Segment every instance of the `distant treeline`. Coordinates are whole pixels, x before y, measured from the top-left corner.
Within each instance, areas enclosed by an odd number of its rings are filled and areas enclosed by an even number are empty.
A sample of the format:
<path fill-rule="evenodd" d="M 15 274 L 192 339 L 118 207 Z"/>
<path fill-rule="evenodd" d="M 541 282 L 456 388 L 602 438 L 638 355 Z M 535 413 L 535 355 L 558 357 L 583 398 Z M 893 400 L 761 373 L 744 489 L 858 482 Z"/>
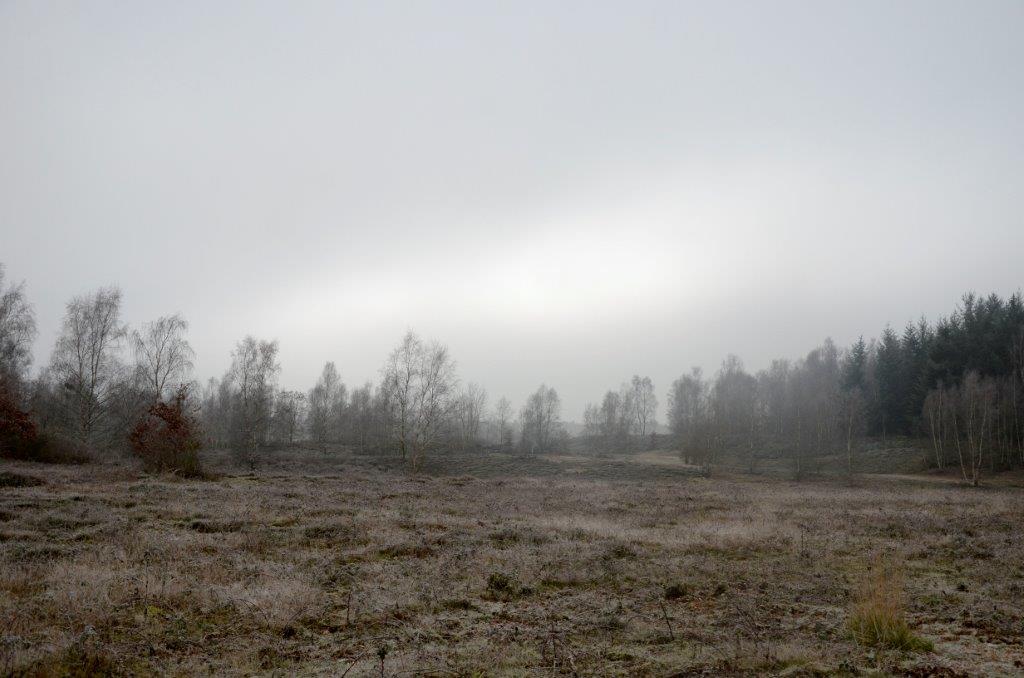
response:
<path fill-rule="evenodd" d="M 0 452 L 7 455 L 74 458 L 124 448 L 133 439 L 137 448 L 156 449 L 163 431 L 192 441 L 178 429 L 195 424 L 205 445 L 232 449 L 242 462 L 252 463 L 261 448 L 301 443 L 322 447 L 341 443 L 367 452 L 396 453 L 417 466 L 430 451 L 445 449 L 517 449 L 527 453 L 549 452 L 568 445 L 559 396 L 554 388 L 542 384 L 516 412 L 506 397 L 488 407 L 486 390 L 475 384 L 461 384 L 446 346 L 407 333 L 382 366 L 379 381 L 348 389 L 333 362 L 327 362 L 316 384 L 306 392 L 279 389 L 278 343 L 248 336 L 237 343 L 226 374 L 200 385 L 192 380 L 193 351 L 187 340 L 188 323 L 178 315 L 164 316 L 132 330 L 121 322 L 121 291 L 109 287 L 70 300 L 48 364 L 30 377 L 31 348 L 36 336 L 35 316 L 23 284 L 5 286 L 0 265 Z M 965 296 L 956 311 L 932 324 L 923 320 L 899 333 L 887 327 L 878 340 L 860 340 L 844 351 L 828 340 L 797 361 L 776 360 L 766 369 L 750 375 L 736 356 L 729 356 L 710 380 L 697 367 L 673 382 L 667 395 L 671 440 L 692 462 L 711 467 L 725 452 L 743 455 L 752 469 L 766 448 L 791 456 L 795 474 L 802 475 L 819 456 L 844 452 L 852 472 L 864 437 L 912 436 L 929 439 L 934 466 L 958 465 L 966 479 L 976 482 L 982 472 L 1024 465 L 1024 307 L 1019 293 L 1008 298 Z M 652 379 L 638 375 L 585 409 L 583 437 L 595 450 L 630 450 L 654 444 L 658 401 Z"/>
<path fill-rule="evenodd" d="M 45 460 L 77 460 L 110 451 L 141 450 L 162 469 L 171 458 L 194 459 L 193 441 L 200 436 L 207 446 L 230 448 L 243 463 L 254 463 L 259 449 L 301 443 L 321 447 L 342 443 L 367 452 L 395 452 L 415 466 L 433 449 L 497 447 L 535 453 L 554 450 L 566 440 L 557 391 L 542 384 L 515 413 L 505 397 L 488 410 L 486 392 L 476 384 L 461 384 L 447 347 L 407 332 L 381 368 L 379 381 L 348 390 L 333 362 L 326 363 L 316 384 L 307 392 L 279 389 L 279 344 L 248 336 L 237 343 L 226 374 L 200 385 L 192 380 L 193 351 L 186 338 L 188 323 L 178 315 L 164 316 L 133 329 L 121 322 L 121 291 L 114 286 L 70 300 L 50 360 L 32 379 L 29 372 L 37 322 L 23 284 L 5 286 L 0 266 L 0 454 Z"/>
<path fill-rule="evenodd" d="M 856 454 L 864 437 L 914 436 L 927 439 L 932 450 L 930 462 L 939 468 L 957 464 L 965 479 L 977 484 L 980 473 L 1024 465 L 1024 304 L 1019 293 L 1005 300 L 994 294 L 983 298 L 968 293 L 952 314 L 932 324 L 924 320 L 907 326 L 901 335 L 888 326 L 877 340 L 866 341 L 862 338 L 843 351 L 829 339 L 799 360 L 774 360 L 768 369 L 750 375 L 736 356 L 728 356 L 713 380 L 706 380 L 698 368 L 674 381 L 669 393 L 669 425 L 686 457 L 709 465 L 724 451 L 745 450 L 751 468 L 766 443 L 780 444 L 792 458 L 795 472 L 802 475 L 816 456 L 845 451 L 851 472 L 856 468 Z"/>

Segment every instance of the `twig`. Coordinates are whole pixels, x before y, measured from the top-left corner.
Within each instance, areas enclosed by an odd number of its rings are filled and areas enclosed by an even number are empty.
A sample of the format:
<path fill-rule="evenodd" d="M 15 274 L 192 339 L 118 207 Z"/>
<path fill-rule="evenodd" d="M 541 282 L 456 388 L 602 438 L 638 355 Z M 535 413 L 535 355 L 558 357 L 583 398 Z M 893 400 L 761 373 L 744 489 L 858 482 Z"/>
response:
<path fill-rule="evenodd" d="M 368 652 L 363 652 L 355 658 L 347 669 L 342 673 L 340 678 L 344 678 L 352 669 L 352 668 L 368 654 Z"/>
<path fill-rule="evenodd" d="M 667 611 L 664 602 L 660 599 L 658 600 L 664 619 L 665 623 L 667 627 L 671 641 L 675 641 L 674 631 L 673 631 Z"/>

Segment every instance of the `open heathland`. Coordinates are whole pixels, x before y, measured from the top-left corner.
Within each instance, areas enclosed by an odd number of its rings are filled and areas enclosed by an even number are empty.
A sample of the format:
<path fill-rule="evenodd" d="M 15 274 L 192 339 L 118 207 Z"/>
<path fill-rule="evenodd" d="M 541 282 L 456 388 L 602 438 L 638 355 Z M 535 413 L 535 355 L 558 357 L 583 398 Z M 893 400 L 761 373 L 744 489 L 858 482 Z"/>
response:
<path fill-rule="evenodd" d="M 193 674 L 242 675 L 871 675 L 1012 675 L 1024 672 L 1024 540 L 1024 493 L 1015 477 L 994 478 L 987 486 L 971 489 L 944 475 L 818 476 L 801 482 L 720 472 L 704 477 L 668 451 L 605 457 L 471 453 L 439 456 L 414 475 L 395 460 L 338 450 L 267 452 L 253 470 L 234 466 L 227 456 L 207 455 L 208 478 L 147 475 L 126 463 L 56 466 L 4 460 L 0 504 L 0 671 L 12 675 Z"/>

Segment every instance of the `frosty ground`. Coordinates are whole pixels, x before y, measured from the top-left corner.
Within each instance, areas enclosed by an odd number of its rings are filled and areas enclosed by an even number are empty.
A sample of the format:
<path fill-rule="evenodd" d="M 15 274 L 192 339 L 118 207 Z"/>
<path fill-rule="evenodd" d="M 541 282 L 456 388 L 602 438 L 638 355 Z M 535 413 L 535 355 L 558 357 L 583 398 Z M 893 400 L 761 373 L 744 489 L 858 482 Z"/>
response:
<path fill-rule="evenodd" d="M 399 461 L 338 450 L 267 452 L 253 471 L 215 454 L 206 461 L 214 476 L 206 481 L 148 476 L 123 463 L 62 466 L 0 461 L 0 671 L 14 675 L 125 674 L 312 675 L 672 675 L 785 674 L 1012 675 L 1024 672 L 1024 543 L 1024 491 L 1016 478 L 999 478 L 976 490 L 939 475 L 820 476 L 800 481 L 719 471 L 705 478 L 668 451 L 606 457 L 572 456 L 527 457 L 494 453 L 439 454 L 417 474 L 407 472 Z M 864 646 L 852 638 L 849 616 L 862 581 L 882 563 L 898 571 L 909 626 L 934 649 L 910 651 Z"/>

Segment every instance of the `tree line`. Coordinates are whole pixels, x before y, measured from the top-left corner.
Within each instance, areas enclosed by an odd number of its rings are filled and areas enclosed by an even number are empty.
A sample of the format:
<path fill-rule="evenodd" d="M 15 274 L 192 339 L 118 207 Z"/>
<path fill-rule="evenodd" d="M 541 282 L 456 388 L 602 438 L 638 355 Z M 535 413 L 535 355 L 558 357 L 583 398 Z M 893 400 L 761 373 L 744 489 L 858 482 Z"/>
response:
<path fill-rule="evenodd" d="M 192 380 L 194 352 L 187 339 L 188 322 L 176 313 L 130 328 L 121 319 L 122 292 L 111 286 L 70 300 L 48 363 L 32 378 L 29 373 L 37 323 L 23 283 L 7 285 L 0 265 L 0 443 L 10 455 L 20 439 L 41 438 L 32 449 L 39 453 L 48 445 L 70 455 L 122 448 L 144 429 L 152 443 L 153 431 L 194 425 L 203 445 L 233 450 L 240 462 L 253 464 L 260 449 L 281 445 L 349 446 L 365 452 L 394 453 L 418 467 L 432 450 L 494 448 L 540 454 L 569 445 L 558 392 L 543 384 L 516 411 L 506 397 L 490 405 L 483 387 L 459 380 L 456 364 L 445 345 L 408 332 L 384 361 L 377 381 L 348 388 L 333 361 L 326 363 L 316 383 L 307 392 L 281 389 L 278 342 L 247 336 L 236 343 L 226 373 L 201 385 Z M 812 469 L 819 457 L 844 453 L 851 473 L 865 439 L 909 436 L 927 441 L 931 465 L 958 467 L 966 480 L 977 483 L 982 473 L 1024 465 L 1024 304 L 1019 293 L 1007 298 L 967 295 L 948 317 L 908 325 L 901 334 L 887 326 L 876 341 L 860 339 L 844 350 L 828 339 L 799 360 L 779 359 L 752 375 L 737 356 L 728 356 L 712 379 L 696 367 L 672 382 L 666 398 L 670 441 L 690 462 L 710 468 L 725 454 L 738 455 L 752 471 L 768 450 L 789 456 L 797 477 Z M 591 449 L 614 451 L 656 445 L 658 398 L 651 377 L 637 375 L 583 410 L 583 436 Z"/>
<path fill-rule="evenodd" d="M 504 396 L 489 410 L 486 390 L 474 383 L 462 384 L 447 347 L 407 331 L 380 369 L 380 381 L 348 389 L 333 362 L 326 363 L 315 385 L 306 392 L 282 389 L 277 383 L 281 371 L 278 342 L 247 336 L 236 343 L 227 372 L 201 386 L 192 379 L 194 352 L 187 339 L 188 323 L 179 314 L 164 316 L 133 329 L 121 322 L 121 290 L 110 286 L 69 301 L 49 363 L 30 379 L 31 347 L 36 337 L 35 315 L 23 284 L 5 286 L 0 266 L 0 444 L 7 455 L 28 449 L 14 439 L 25 438 L 22 424 L 46 434 L 47 445 L 82 456 L 88 451 L 115 451 L 145 434 L 152 448 L 153 417 L 160 417 L 161 430 L 180 432 L 184 425 L 194 425 L 206 446 L 231 449 L 241 463 L 254 464 L 261 448 L 302 443 L 322 447 L 340 444 L 371 452 L 395 452 L 416 468 L 430 451 L 442 448 L 478 449 L 486 446 L 535 453 L 552 451 L 567 439 L 556 389 L 542 384 L 516 413 Z"/>
<path fill-rule="evenodd" d="M 843 351 L 829 339 L 797 361 L 779 359 L 754 375 L 746 371 L 740 358 L 728 356 L 713 379 L 707 379 L 698 367 L 674 381 L 668 395 L 668 424 L 685 458 L 710 466 L 723 452 L 738 453 L 753 471 L 761 451 L 767 448 L 781 449 L 792 461 L 796 476 L 804 474 L 819 456 L 845 452 L 848 470 L 855 471 L 856 456 L 866 438 L 908 437 L 927 440 L 929 463 L 937 468 L 958 467 L 965 480 L 977 485 L 982 473 L 1024 466 L 1024 303 L 1019 292 L 1009 297 L 965 295 L 952 313 L 930 324 L 926 319 L 907 326 L 901 334 L 887 326 L 876 341 L 860 339 Z"/>

